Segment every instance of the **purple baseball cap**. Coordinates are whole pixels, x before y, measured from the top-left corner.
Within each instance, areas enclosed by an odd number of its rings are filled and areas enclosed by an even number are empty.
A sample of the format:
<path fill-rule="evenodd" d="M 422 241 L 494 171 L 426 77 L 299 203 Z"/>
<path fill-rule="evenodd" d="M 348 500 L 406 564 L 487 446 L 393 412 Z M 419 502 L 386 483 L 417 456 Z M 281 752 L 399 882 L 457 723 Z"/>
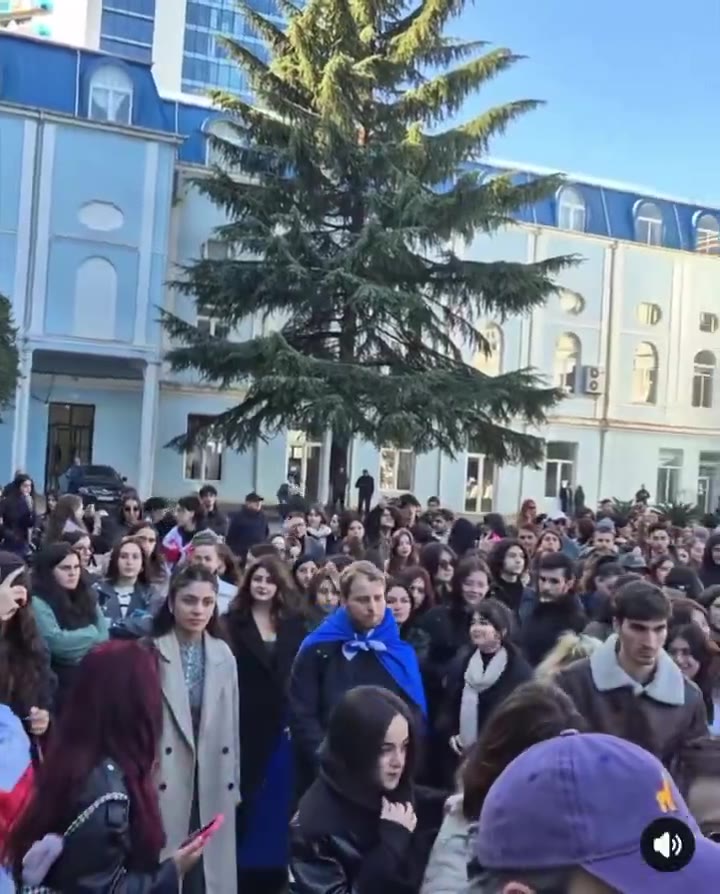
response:
<path fill-rule="evenodd" d="M 489 870 L 536 870 L 580 867 L 621 894 L 676 894 L 680 891 L 710 891 L 717 887 L 720 876 L 720 845 L 703 837 L 686 804 L 663 765 L 650 753 L 627 741 L 609 735 L 571 731 L 533 746 L 516 758 L 491 786 L 482 808 L 473 852 L 480 866 Z M 695 835 L 696 850 L 688 866 L 676 872 L 659 872 L 645 863 L 640 850 L 641 834 L 654 820 L 672 818 L 684 822 Z"/>

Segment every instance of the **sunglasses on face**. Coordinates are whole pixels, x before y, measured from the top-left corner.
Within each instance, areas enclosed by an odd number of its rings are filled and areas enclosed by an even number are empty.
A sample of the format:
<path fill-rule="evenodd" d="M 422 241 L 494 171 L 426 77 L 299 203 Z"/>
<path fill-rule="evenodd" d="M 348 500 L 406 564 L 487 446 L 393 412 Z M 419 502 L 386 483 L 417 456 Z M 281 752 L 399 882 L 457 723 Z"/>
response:
<path fill-rule="evenodd" d="M 126 512 L 139 513 L 140 507 L 136 504 L 127 504 L 123 506 L 123 510 Z"/>
<path fill-rule="evenodd" d="M 453 564 L 452 560 L 442 559 L 439 563 L 439 567 L 445 570 L 452 568 Z"/>

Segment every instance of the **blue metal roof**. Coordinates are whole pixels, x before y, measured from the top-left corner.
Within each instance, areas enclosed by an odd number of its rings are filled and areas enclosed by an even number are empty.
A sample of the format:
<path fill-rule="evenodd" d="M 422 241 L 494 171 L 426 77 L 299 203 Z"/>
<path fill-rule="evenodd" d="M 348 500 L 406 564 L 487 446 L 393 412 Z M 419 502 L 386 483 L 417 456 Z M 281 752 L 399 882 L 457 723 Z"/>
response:
<path fill-rule="evenodd" d="M 161 98 L 154 80 L 150 64 L 117 57 L 102 52 L 75 48 L 21 34 L 0 31 L 0 102 L 49 111 L 88 119 L 89 80 L 99 67 L 109 64 L 121 67 L 134 83 L 132 126 L 163 132 L 183 138 L 178 150 L 179 161 L 204 165 L 206 158 L 205 130 L 208 121 L 222 115 L 198 101 Z M 699 214 L 712 214 L 720 227 L 720 210 L 630 187 L 576 175 L 566 175 L 566 181 L 583 199 L 585 206 L 585 233 L 608 238 L 633 241 L 635 237 L 635 211 L 641 201 L 650 202 L 656 206 L 662 218 L 662 246 L 691 251 L 695 245 L 695 224 Z M 558 195 L 518 211 L 518 221 L 546 226 L 558 226 Z M 489 161 L 472 166 L 484 174 L 510 173 L 517 182 L 526 182 L 548 171 L 506 162 Z"/>

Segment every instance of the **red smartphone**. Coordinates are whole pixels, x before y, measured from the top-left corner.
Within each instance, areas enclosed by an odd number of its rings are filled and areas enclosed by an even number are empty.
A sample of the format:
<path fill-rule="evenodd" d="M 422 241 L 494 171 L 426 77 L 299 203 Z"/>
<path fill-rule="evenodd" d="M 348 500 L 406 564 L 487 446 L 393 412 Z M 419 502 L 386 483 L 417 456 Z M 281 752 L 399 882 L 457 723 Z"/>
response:
<path fill-rule="evenodd" d="M 180 847 L 185 847 L 186 846 L 198 838 L 202 838 L 205 844 L 209 840 L 222 825 L 224 821 L 224 814 L 218 814 L 205 826 L 191 834 L 183 843 Z"/>

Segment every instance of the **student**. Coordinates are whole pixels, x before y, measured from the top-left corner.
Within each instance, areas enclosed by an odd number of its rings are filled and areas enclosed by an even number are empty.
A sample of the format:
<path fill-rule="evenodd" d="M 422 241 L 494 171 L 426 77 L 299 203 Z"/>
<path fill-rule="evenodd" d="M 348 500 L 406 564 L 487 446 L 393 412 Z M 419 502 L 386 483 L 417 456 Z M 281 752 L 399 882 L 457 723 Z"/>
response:
<path fill-rule="evenodd" d="M 375 892 L 385 894 L 410 894 L 419 888 L 429 849 L 428 829 L 438 826 L 444 797 L 422 801 L 413 785 L 417 743 L 412 714 L 403 698 L 376 686 L 361 686 L 344 694 L 332 711 L 320 763 L 320 775 L 302 799 L 291 827 L 290 894 L 320 894 L 324 892 Z"/>
<path fill-rule="evenodd" d="M 305 639 L 293 666 L 289 691 L 290 725 L 298 774 L 298 790 L 305 791 L 316 775 L 319 749 L 326 733 L 330 712 L 348 690 L 361 685 L 377 685 L 396 693 L 421 714 L 426 713 L 425 695 L 417 657 L 412 647 L 401 639 L 397 625 L 385 601 L 385 575 L 372 562 L 354 562 L 341 576 L 341 607 L 331 615 Z"/>
<path fill-rule="evenodd" d="M 671 611 L 669 600 L 657 586 L 645 582 L 632 582 L 616 591 L 614 602 L 614 633 L 588 658 L 575 663 L 557 675 L 556 683 L 572 697 L 591 730 L 622 737 L 641 745 L 668 765 L 688 742 L 707 735 L 707 714 L 701 693 L 693 683 L 687 680 L 664 649 Z"/>

